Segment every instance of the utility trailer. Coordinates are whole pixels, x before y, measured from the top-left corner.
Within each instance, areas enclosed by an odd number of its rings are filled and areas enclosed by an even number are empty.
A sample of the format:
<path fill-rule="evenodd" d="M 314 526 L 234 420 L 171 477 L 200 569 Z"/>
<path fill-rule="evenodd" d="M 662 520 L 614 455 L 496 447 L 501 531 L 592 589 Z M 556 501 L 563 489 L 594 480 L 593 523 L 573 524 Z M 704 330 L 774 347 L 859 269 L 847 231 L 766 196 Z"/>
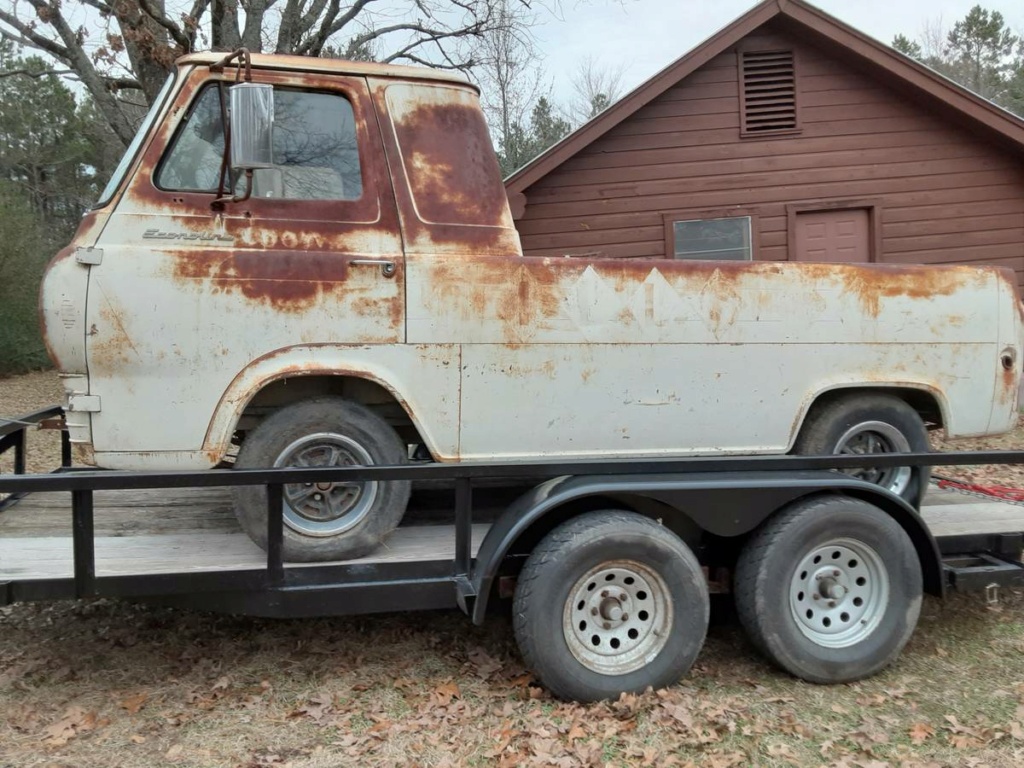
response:
<path fill-rule="evenodd" d="M 72 470 L 67 433 L 63 432 L 63 468 L 48 475 L 25 475 L 27 432 L 41 424 L 60 426 L 57 406 L 0 426 L 0 453 L 14 453 L 14 475 L 0 475 L 0 603 L 95 597 L 127 598 L 208 610 L 276 617 L 295 617 L 459 608 L 479 625 L 500 598 L 513 598 L 514 629 L 525 660 L 556 695 L 581 701 L 672 684 L 692 665 L 705 639 L 711 593 L 732 593 L 740 620 L 756 646 L 781 667 L 813 683 L 843 682 L 870 676 L 894 660 L 914 629 L 923 591 L 941 597 L 947 589 L 988 589 L 1024 582 L 1024 508 L 1007 506 L 968 522 L 955 512 L 957 497 L 939 496 L 920 513 L 892 492 L 833 470 L 878 467 L 1024 463 L 1024 451 L 813 457 L 781 456 L 657 460 L 484 463 L 150 472 Z M 413 510 L 380 550 L 349 562 L 287 563 L 282 560 L 283 488 L 288 484 L 357 481 L 427 481 L 433 489 L 414 495 Z M 268 508 L 266 553 L 234 526 L 227 488 L 242 485 L 265 486 Z"/>

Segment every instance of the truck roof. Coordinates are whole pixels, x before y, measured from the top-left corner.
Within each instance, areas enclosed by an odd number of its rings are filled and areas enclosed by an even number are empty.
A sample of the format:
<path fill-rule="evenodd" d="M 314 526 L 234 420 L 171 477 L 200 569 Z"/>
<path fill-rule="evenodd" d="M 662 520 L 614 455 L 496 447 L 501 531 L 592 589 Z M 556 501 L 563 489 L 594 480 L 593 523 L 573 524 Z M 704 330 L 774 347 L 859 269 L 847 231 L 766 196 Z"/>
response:
<path fill-rule="evenodd" d="M 479 90 L 461 74 L 424 67 L 351 61 L 340 59 L 285 55 L 256 54 L 252 53 L 251 58 L 252 68 L 308 72 L 440 81 L 469 86 Z M 189 65 L 210 65 L 221 61 L 226 54 L 222 52 L 200 52 L 186 55 L 175 60 L 178 66 Z"/>

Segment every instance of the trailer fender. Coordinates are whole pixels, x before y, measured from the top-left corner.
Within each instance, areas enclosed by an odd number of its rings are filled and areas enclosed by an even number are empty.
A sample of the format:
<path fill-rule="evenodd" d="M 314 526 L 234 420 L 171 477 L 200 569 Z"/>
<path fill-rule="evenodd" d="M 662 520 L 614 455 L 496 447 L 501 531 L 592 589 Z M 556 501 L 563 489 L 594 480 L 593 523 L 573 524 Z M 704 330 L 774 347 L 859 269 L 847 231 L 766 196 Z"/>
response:
<path fill-rule="evenodd" d="M 845 494 L 872 503 L 891 515 L 906 530 L 920 558 L 925 591 L 941 597 L 944 593 L 940 554 L 936 541 L 918 512 L 903 499 L 870 483 L 828 470 L 797 472 L 728 472 L 669 475 L 567 476 L 551 479 L 523 494 L 504 511 L 488 531 L 476 555 L 470 578 L 473 600 L 465 606 L 475 624 L 483 624 L 487 604 L 502 564 L 522 538 L 535 538 L 569 517 L 595 509 L 624 508 L 652 515 L 651 509 L 677 512 L 702 531 L 723 537 L 747 535 L 786 505 L 811 495 L 824 493 Z"/>

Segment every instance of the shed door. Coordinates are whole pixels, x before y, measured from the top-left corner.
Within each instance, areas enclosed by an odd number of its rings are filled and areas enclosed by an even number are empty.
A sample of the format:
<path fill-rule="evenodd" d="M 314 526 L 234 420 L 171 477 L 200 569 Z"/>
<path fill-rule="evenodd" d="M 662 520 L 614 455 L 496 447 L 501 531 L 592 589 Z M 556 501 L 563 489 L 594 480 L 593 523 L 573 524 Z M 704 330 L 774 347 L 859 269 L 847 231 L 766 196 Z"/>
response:
<path fill-rule="evenodd" d="M 794 260 L 805 262 L 826 262 L 835 263 L 870 262 L 870 234 L 869 211 L 865 209 L 844 209 L 837 210 L 796 213 Z"/>

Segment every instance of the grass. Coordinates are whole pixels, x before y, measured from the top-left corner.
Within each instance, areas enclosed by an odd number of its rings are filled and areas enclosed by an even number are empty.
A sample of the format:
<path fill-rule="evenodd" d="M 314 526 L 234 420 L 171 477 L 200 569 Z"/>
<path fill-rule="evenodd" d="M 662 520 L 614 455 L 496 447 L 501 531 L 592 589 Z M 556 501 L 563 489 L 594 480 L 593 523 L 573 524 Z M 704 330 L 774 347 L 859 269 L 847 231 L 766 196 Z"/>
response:
<path fill-rule="evenodd" d="M 692 674 L 671 689 L 589 706 L 554 701 L 530 678 L 515 649 L 507 616 L 478 629 L 455 612 L 286 621 L 224 616 L 111 601 L 16 605 L 0 611 L 0 765 L 118 766 L 171 765 L 191 766 L 464 765 L 921 765 L 1018 766 L 1024 757 L 1024 594 L 1011 591 L 993 608 L 974 595 L 927 601 L 918 631 L 897 664 L 873 679 L 850 685 L 813 687 L 768 666 L 748 645 L 740 630 L 728 621 L 715 624 Z"/>

